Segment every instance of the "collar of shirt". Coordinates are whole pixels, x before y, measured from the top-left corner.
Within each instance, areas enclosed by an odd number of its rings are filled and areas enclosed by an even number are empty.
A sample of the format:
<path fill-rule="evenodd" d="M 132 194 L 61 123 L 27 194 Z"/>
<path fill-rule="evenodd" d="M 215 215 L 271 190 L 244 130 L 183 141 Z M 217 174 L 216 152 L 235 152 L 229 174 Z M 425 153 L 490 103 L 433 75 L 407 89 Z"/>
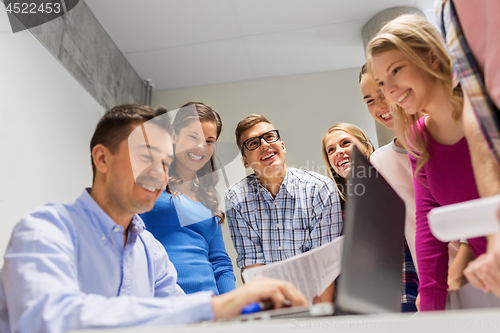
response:
<path fill-rule="evenodd" d="M 101 237 L 101 241 L 107 241 L 112 233 L 118 233 L 123 234 L 124 228 L 118 224 L 105 212 L 102 209 L 89 194 L 90 188 L 86 188 L 75 203 L 79 208 L 83 210 L 89 218 L 89 221 Z M 145 229 L 145 225 L 138 215 L 134 215 L 129 226 L 129 238 L 135 239 L 137 235 L 141 233 Z"/>

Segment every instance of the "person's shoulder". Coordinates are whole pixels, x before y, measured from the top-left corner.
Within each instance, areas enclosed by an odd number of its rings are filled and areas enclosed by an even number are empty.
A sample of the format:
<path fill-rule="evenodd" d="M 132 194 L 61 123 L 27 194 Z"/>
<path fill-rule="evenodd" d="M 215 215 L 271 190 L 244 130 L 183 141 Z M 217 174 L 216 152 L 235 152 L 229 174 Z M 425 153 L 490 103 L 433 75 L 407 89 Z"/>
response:
<path fill-rule="evenodd" d="M 410 133 L 414 132 L 415 133 L 419 135 L 422 135 L 422 132 L 426 131 L 426 129 L 425 120 L 427 116 L 422 116 L 424 117 L 419 118 L 414 125 L 411 125 L 411 127 L 412 131 Z"/>
<path fill-rule="evenodd" d="M 302 186 L 307 186 L 322 187 L 326 186 L 331 187 L 329 186 L 335 187 L 334 182 L 330 178 L 315 172 L 303 169 L 289 168 L 290 173 L 298 182 Z"/>
<path fill-rule="evenodd" d="M 302 182 L 316 181 L 323 182 L 327 182 L 332 180 L 330 178 L 320 174 L 316 172 L 303 169 L 291 168 L 290 166 L 289 170 L 291 174 Z"/>
<path fill-rule="evenodd" d="M 31 235 L 34 237 L 40 238 L 44 235 L 51 237 L 56 237 L 63 234 L 75 239 L 76 235 L 74 221 L 75 215 L 79 214 L 78 209 L 74 203 L 70 204 L 54 203 L 49 203 L 35 209 L 29 213 L 25 214 L 15 226 L 13 232 L 13 238 L 17 235 Z"/>
<path fill-rule="evenodd" d="M 385 145 L 375 150 L 370 157 L 370 161 L 372 161 L 374 159 L 381 158 L 379 157 L 385 155 L 389 152 L 391 152 L 393 142 L 390 143 Z"/>
<path fill-rule="evenodd" d="M 21 220 L 22 221 L 30 222 L 35 221 L 39 223 L 43 221 L 54 224 L 69 224 L 72 220 L 72 215 L 78 210 L 73 203 L 68 204 L 58 203 L 48 203 L 43 205 L 24 215 Z"/>
<path fill-rule="evenodd" d="M 155 201 L 153 209 L 150 211 L 139 215 L 144 221 L 144 217 L 146 217 L 154 215 L 157 213 L 162 213 L 171 209 L 173 205 L 174 205 L 172 200 L 173 196 L 169 193 L 165 191 L 160 194 L 160 195 L 156 201 Z"/>
<path fill-rule="evenodd" d="M 151 232 L 146 229 L 144 229 L 140 234 L 140 238 L 142 239 L 147 250 L 152 251 L 156 254 L 154 255 L 160 256 L 166 254 L 166 251 L 164 247 L 161 243 L 161 242 L 157 240 Z"/>
<path fill-rule="evenodd" d="M 166 202 L 168 203 L 172 197 L 172 194 L 166 191 L 163 191 L 160 195 L 156 202 L 155 203 L 161 202 L 160 203 Z"/>
<path fill-rule="evenodd" d="M 239 193 L 243 193 L 248 190 L 257 179 L 256 178 L 255 174 L 251 174 L 237 182 L 231 185 L 226 191 L 226 195 L 231 196 Z"/>
<path fill-rule="evenodd" d="M 387 163 L 388 161 L 389 156 L 397 154 L 397 153 L 394 149 L 394 143 L 392 140 L 392 142 L 381 147 L 375 150 L 373 154 L 371 155 L 369 159 L 372 164 L 376 166 L 382 164 Z"/>

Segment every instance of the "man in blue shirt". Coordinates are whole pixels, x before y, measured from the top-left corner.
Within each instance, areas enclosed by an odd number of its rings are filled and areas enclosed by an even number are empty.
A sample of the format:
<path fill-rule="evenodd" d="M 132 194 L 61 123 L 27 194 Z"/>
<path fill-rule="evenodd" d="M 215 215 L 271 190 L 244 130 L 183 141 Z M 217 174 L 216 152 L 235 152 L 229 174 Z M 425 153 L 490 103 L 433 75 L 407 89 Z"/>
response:
<path fill-rule="evenodd" d="M 313 172 L 287 167 L 285 163 L 286 146 L 280 139 L 279 131 L 262 115 L 250 115 L 238 123 L 235 133 L 237 144 L 241 151 L 244 167 L 253 169 L 254 173 L 233 185 L 226 192 L 226 205 L 227 217 L 232 239 L 238 255 L 237 264 L 243 270 L 250 267 L 268 264 L 285 259 L 318 247 L 331 241 L 340 235 L 342 228 L 342 218 L 339 195 L 335 185 L 331 179 Z M 321 296 L 324 301 L 331 301 L 333 297 L 333 284 Z"/>
<path fill-rule="evenodd" d="M 48 204 L 25 216 L 15 227 L 5 255 L 5 264 L 0 275 L 0 332 L 63 332 L 74 329 L 116 327 L 150 324 L 180 324 L 236 316 L 244 306 L 257 301 L 271 301 L 275 307 L 283 307 L 287 298 L 293 305 L 306 304 L 306 300 L 291 284 L 280 281 L 264 279 L 221 296 L 213 296 L 211 292 L 203 292 L 186 296 L 176 282 L 177 274 L 162 245 L 147 231 L 137 214 L 150 210 L 166 185 L 169 166 L 173 158 L 171 127 L 165 110 L 136 105 L 122 105 L 107 111 L 97 125 L 91 144 L 92 165 L 94 173 L 92 188 L 86 189 L 73 204 Z"/>

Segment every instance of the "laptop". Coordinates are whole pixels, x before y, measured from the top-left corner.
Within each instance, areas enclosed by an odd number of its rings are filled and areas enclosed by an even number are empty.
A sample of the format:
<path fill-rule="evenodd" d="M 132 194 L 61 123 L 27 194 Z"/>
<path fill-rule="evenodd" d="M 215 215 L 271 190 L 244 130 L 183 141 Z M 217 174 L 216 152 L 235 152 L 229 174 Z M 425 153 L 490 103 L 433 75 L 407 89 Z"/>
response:
<path fill-rule="evenodd" d="M 401 312 L 402 272 L 404 241 L 404 230 L 406 210 L 404 202 L 386 181 L 357 148 L 353 147 L 351 159 L 352 166 L 350 172 L 349 185 L 346 190 L 346 211 L 343 231 L 345 236 L 342 269 L 338 283 L 337 306 L 346 312 L 363 314 Z"/>
<path fill-rule="evenodd" d="M 404 241 L 405 207 L 404 202 L 358 149 L 353 147 L 351 159 L 352 166 L 346 191 L 346 208 L 343 233 L 344 239 L 342 270 L 338 280 L 335 306 L 331 303 L 321 303 L 308 306 L 302 306 L 262 311 L 238 316 L 229 320 L 247 320 L 295 318 L 351 314 L 395 313 L 401 311 L 402 271 Z"/>

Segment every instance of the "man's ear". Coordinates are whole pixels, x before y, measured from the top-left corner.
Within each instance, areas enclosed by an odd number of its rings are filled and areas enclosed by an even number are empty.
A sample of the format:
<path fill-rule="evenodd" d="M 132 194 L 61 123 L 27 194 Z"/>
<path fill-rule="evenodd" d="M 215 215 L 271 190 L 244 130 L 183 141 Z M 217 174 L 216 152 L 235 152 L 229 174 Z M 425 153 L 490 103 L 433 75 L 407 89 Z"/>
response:
<path fill-rule="evenodd" d="M 172 143 L 175 144 L 177 143 L 178 137 L 176 133 L 174 133 L 171 135 L 172 141 Z"/>
<path fill-rule="evenodd" d="M 282 148 L 284 153 L 286 153 L 286 148 L 284 142 L 283 141 L 281 142 Z"/>
<path fill-rule="evenodd" d="M 109 162 L 108 156 L 110 155 L 110 151 L 103 145 L 102 144 L 98 144 L 92 148 L 92 158 L 97 171 L 104 174 L 108 172 L 109 168 L 108 164 Z"/>
<path fill-rule="evenodd" d="M 244 156 L 243 155 L 241 159 L 243 164 L 245 168 L 249 168 L 250 166 L 251 165 L 247 162 L 247 158 Z"/>
<path fill-rule="evenodd" d="M 439 58 L 435 52 L 431 49 L 428 53 L 428 60 L 431 68 L 435 70 L 436 69 L 438 68 L 441 62 Z"/>

